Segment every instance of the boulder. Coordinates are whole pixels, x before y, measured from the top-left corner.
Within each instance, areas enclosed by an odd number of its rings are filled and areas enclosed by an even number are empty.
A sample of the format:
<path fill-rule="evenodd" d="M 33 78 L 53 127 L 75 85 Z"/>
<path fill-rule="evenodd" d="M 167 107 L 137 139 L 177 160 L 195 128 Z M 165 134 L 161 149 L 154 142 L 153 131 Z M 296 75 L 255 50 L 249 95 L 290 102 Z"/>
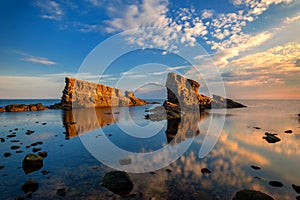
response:
<path fill-rule="evenodd" d="M 102 186 L 106 187 L 106 188 L 114 193 L 119 195 L 121 196 L 125 196 L 129 195 L 132 190 L 134 186 L 129 176 L 126 172 L 120 171 L 112 171 L 107 173 L 106 173 L 103 179 L 103 181 Z"/>
<path fill-rule="evenodd" d="M 237 192 L 236 191 L 235 197 L 234 195 L 233 200 L 275 200 L 272 197 L 262 192 L 254 190 L 245 189 Z"/>
<path fill-rule="evenodd" d="M 42 168 L 43 166 L 43 158 L 40 156 L 33 154 L 27 154 L 24 159 L 22 163 L 22 167 L 25 173 L 25 174 L 29 174 L 30 173 L 38 170 Z"/>

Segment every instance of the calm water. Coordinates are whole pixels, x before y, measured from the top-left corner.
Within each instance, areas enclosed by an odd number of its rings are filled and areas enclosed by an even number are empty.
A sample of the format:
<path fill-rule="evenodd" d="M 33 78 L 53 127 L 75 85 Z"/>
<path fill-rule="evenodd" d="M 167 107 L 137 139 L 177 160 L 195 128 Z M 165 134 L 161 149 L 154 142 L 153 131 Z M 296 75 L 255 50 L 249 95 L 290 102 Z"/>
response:
<path fill-rule="evenodd" d="M 106 148 L 100 144 L 107 139 L 121 149 L 136 153 L 156 151 L 168 145 L 179 146 L 187 142 L 193 142 L 187 151 L 177 160 L 169 165 L 152 173 L 128 173 L 134 184 L 130 199 L 148 199 L 152 197 L 159 199 L 231 199 L 237 191 L 247 188 L 262 191 L 277 199 L 295 199 L 297 195 L 290 184 L 300 185 L 300 119 L 297 115 L 300 111 L 300 101 L 267 101 L 241 100 L 248 107 L 240 109 L 210 111 L 200 117 L 188 112 L 181 121 L 171 120 L 165 120 L 153 123 L 149 131 L 135 131 L 142 127 L 146 127 L 151 123 L 144 119 L 145 109 L 151 108 L 151 105 L 113 110 L 105 109 L 90 110 L 90 109 L 67 111 L 55 110 L 15 113 L 0 113 L 0 138 L 4 138 L 4 142 L 0 143 L 0 165 L 5 167 L 0 170 L 0 187 L 1 199 L 14 199 L 25 195 L 21 188 L 24 183 L 30 179 L 38 182 L 38 189 L 33 194 L 32 199 L 59 199 L 57 192 L 61 188 L 66 188 L 66 198 L 73 199 L 122 199 L 118 195 L 111 192 L 101 185 L 103 178 L 107 172 L 114 170 L 98 161 L 90 152 L 93 153 L 87 144 L 98 144 L 95 148 Z M 225 123 L 221 134 L 216 144 L 210 153 L 205 158 L 199 158 L 198 153 L 204 139 L 208 126 L 212 119 L 216 119 L 225 117 Z M 22 167 L 22 162 L 27 153 L 31 153 L 34 147 L 38 147 L 49 154 L 44 160 L 42 168 L 26 175 Z M 267 142 L 262 138 L 265 132 L 277 133 L 281 141 L 273 144 Z M 269 185 L 269 181 L 281 181 L 283 187 L 276 187 Z M 113 152 L 108 152 L 105 156 L 112 159 L 116 157 Z M 200 171 L 204 168 L 208 168 L 212 172 L 206 175 Z M 31 144 L 40 140 L 43 144 L 32 147 Z M 251 165 L 260 166 L 260 170 L 251 169 Z M 14 144 L 21 147 L 15 150 L 10 149 Z M 30 135 L 25 134 L 27 130 L 36 131 Z M 289 129 L 293 130 L 292 134 L 283 133 Z M 12 153 L 9 157 L 2 156 L 6 152 Z M 49 174 L 43 175 L 42 170 L 49 170 Z M 132 128 L 132 119 L 138 128 Z M 8 138 L 12 133 L 16 133 L 16 137 Z M 128 167 L 136 167 L 129 164 Z M 36 103 L 32 101 L 27 103 Z M 252 127 L 261 127 L 257 129 Z"/>

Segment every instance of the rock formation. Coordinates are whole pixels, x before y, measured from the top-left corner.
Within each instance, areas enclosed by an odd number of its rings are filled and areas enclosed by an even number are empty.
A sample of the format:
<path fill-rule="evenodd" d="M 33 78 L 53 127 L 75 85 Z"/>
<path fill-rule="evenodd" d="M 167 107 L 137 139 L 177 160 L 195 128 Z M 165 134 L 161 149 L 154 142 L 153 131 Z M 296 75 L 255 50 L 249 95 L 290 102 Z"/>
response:
<path fill-rule="evenodd" d="M 121 90 L 100 84 L 93 83 L 81 80 L 65 77 L 65 86 L 62 97 L 60 105 L 54 105 L 53 109 L 54 107 L 60 107 L 64 109 L 77 108 L 107 107 L 128 106 L 136 106 L 143 105 L 147 104 L 147 102 L 138 98 L 136 98 L 132 92 L 126 92 L 126 96 L 123 96 Z"/>
<path fill-rule="evenodd" d="M 31 111 L 48 110 L 48 108 L 44 106 L 40 103 L 36 104 L 28 104 L 30 105 L 22 104 L 13 104 L 5 106 L 5 109 L 0 109 L 0 112 L 18 112 Z"/>

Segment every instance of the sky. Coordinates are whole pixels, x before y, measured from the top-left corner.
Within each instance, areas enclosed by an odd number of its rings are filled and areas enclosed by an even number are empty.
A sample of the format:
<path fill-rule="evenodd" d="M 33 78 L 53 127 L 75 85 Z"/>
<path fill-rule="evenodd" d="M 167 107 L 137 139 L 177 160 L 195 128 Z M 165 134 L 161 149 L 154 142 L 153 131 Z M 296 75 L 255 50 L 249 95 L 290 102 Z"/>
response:
<path fill-rule="evenodd" d="M 175 72 L 201 82 L 200 91 L 207 95 L 219 91 L 212 88 L 223 86 L 227 97 L 237 99 L 300 99 L 300 0 L 188 0 L 184 1 L 168 0 L 83 0 L 79 1 L 69 0 L 29 0 L 25 1 L 9 0 L 0 0 L 0 99 L 31 98 L 61 98 L 64 85 L 64 77 L 77 77 L 85 80 L 97 82 L 124 90 L 132 90 L 140 97 L 163 97 L 164 83 L 168 72 Z"/>

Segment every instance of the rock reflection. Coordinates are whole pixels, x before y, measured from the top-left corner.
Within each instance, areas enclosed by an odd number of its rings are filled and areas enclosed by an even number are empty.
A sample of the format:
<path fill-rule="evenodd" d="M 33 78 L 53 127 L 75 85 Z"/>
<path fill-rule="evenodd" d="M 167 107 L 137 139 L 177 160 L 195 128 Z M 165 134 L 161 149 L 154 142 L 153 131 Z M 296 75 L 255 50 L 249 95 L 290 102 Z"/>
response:
<path fill-rule="evenodd" d="M 197 136 L 200 132 L 198 125 L 200 121 L 204 118 L 205 118 L 205 113 L 201 113 L 199 116 L 199 113 L 190 111 L 181 116 L 181 118 L 177 119 L 169 119 L 167 120 L 167 124 L 166 135 L 168 143 L 175 144 L 181 143 L 183 141 L 187 138 L 189 138 Z"/>
<path fill-rule="evenodd" d="M 109 125 L 115 123 L 119 120 L 119 116 L 113 115 L 111 108 L 98 108 L 94 109 L 78 109 L 68 110 L 64 111 L 63 118 L 63 123 L 65 127 L 66 131 L 66 138 L 70 138 L 78 136 L 80 134 Z"/>

